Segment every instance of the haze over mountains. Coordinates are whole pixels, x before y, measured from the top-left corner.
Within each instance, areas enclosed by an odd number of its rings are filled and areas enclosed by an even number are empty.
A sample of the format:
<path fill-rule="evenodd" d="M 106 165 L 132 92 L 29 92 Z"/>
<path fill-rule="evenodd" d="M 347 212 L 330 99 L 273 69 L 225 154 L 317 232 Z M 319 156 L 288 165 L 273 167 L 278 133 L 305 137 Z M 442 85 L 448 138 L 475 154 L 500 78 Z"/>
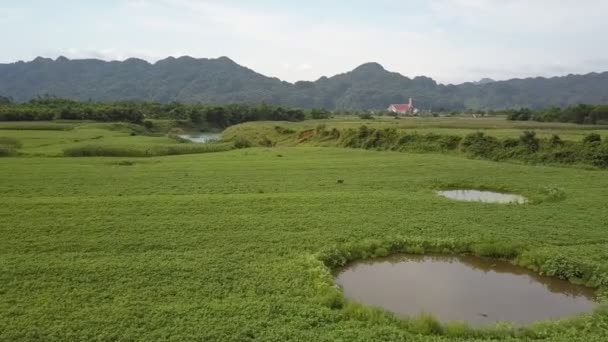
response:
<path fill-rule="evenodd" d="M 393 103 L 406 103 L 409 97 L 414 98 L 415 106 L 422 109 L 446 110 L 519 108 L 524 107 L 536 108 L 552 106 L 564 106 L 580 103 L 608 103 L 608 72 L 548 78 L 533 78 L 496 81 L 489 79 L 457 85 L 442 85 L 427 77 L 419 76 L 412 79 L 384 69 L 379 63 L 364 64 L 349 72 L 331 77 L 323 77 L 314 82 L 302 81 L 293 84 L 262 75 L 238 64 L 226 57 L 215 59 L 196 59 L 191 57 L 167 58 L 152 64 L 136 58 L 110 62 L 92 59 L 70 60 L 62 56 L 55 60 L 39 57 L 30 62 L 20 62 L 0 65 L 0 95 L 13 97 L 16 101 L 25 101 L 44 94 L 80 100 L 97 100 L 104 101 L 129 100 L 170 102 L 175 101 L 192 103 L 197 102 L 217 104 L 232 103 L 265 103 L 305 108 L 349 109 L 358 110 L 381 110 Z"/>

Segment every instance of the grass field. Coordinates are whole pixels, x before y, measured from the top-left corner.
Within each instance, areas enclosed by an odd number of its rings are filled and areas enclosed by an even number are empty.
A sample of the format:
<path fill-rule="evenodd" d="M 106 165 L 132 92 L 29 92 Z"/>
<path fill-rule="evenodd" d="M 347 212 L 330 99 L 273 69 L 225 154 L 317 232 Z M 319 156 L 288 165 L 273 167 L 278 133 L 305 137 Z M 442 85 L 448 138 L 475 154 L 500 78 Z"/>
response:
<path fill-rule="evenodd" d="M 25 156 L 0 158 L 0 341 L 96 340 L 297 341 L 418 341 L 479 340 L 607 341 L 608 337 L 608 311 L 602 306 L 594 313 L 562 321 L 539 323 L 525 330 L 501 326 L 473 331 L 459 327 L 437 327 L 429 317 L 403 319 L 344 300 L 330 277 L 335 258 L 353 250 L 364 251 L 370 257 L 389 244 L 417 251 L 462 251 L 514 258 L 518 263 L 545 273 L 598 287 L 601 300 L 608 285 L 608 212 L 608 184 L 606 171 L 499 163 L 438 154 L 419 154 L 313 147 L 250 148 L 219 153 L 145 158 L 60 158 L 51 156 L 74 143 L 72 133 L 84 139 L 102 135 L 111 143 L 167 143 L 168 138 L 135 136 L 98 127 L 74 128 L 57 137 L 54 131 L 0 130 L 0 136 L 10 135 L 23 140 Z M 528 196 L 532 203 L 522 206 L 456 202 L 434 195 L 435 188 L 458 186 L 504 190 Z M 578 135 L 578 128 L 557 128 Z"/>

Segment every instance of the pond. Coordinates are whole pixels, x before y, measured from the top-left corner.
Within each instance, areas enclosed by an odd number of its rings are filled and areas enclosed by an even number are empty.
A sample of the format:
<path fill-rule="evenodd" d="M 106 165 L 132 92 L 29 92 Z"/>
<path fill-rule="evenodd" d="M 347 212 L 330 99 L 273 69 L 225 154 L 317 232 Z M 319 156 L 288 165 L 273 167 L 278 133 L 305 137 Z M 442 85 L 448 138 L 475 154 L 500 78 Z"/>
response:
<path fill-rule="evenodd" d="M 414 316 L 423 313 L 430 313 L 442 322 L 455 321 L 466 321 L 472 326 L 482 326 L 501 321 L 507 321 L 517 325 L 527 324 L 539 320 L 560 318 L 580 313 L 592 311 L 596 304 L 593 289 L 572 284 L 567 281 L 549 277 L 544 277 L 526 269 L 515 266 L 508 262 L 469 256 L 412 256 L 408 255 L 355 263 L 337 273 L 336 281 L 342 288 L 345 296 L 350 299 L 367 305 L 381 307 L 399 315 Z"/>
<path fill-rule="evenodd" d="M 181 138 L 186 139 L 195 143 L 206 143 L 214 141 L 220 140 L 222 135 L 221 133 L 216 133 L 202 132 L 201 133 L 197 133 L 183 134 L 178 136 Z"/>
<path fill-rule="evenodd" d="M 518 195 L 476 190 L 449 190 L 447 191 L 438 191 L 437 193 L 441 196 L 451 199 L 460 201 L 479 202 L 489 203 L 512 204 L 512 203 L 519 204 L 523 204 L 527 203 L 527 199 L 525 197 Z"/>

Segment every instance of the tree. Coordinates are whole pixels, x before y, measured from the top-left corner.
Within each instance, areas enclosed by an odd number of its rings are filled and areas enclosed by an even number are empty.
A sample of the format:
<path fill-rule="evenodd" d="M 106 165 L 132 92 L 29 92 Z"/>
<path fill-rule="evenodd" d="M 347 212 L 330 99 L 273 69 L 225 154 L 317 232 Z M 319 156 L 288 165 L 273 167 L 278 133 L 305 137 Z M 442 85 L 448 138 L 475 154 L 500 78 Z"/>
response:
<path fill-rule="evenodd" d="M 3 96 L 0 96 L 0 105 L 8 105 L 12 103 L 14 103 L 13 102 L 12 98 Z"/>
<path fill-rule="evenodd" d="M 310 113 L 311 113 L 311 117 L 314 119 L 325 119 L 329 118 L 330 114 L 330 112 L 326 110 L 321 108 L 316 108 L 318 109 L 312 109 Z"/>

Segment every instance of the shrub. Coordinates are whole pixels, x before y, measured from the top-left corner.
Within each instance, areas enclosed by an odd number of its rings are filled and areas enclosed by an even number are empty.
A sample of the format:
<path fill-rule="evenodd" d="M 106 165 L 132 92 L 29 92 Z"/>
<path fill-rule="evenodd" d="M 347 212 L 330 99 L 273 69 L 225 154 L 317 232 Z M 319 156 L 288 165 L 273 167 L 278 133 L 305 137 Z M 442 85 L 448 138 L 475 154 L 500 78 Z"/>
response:
<path fill-rule="evenodd" d="M 439 141 L 439 145 L 442 149 L 449 150 L 453 150 L 457 149 L 459 145 L 462 140 L 462 137 L 458 136 L 446 135 L 447 136 L 442 136 L 440 140 Z"/>
<path fill-rule="evenodd" d="M 276 144 L 274 142 L 267 137 L 263 137 L 259 142 L 259 146 L 260 145 L 264 147 L 272 147 Z"/>
<path fill-rule="evenodd" d="M 558 135 L 554 134 L 553 134 L 549 140 L 550 145 L 554 147 L 558 146 L 562 146 L 563 145 L 563 141 L 562 140 Z"/>
<path fill-rule="evenodd" d="M 374 118 L 371 114 L 367 113 L 363 114 L 360 114 L 359 117 L 360 119 L 365 120 L 374 120 Z"/>
<path fill-rule="evenodd" d="M 244 137 L 238 137 L 234 140 L 233 144 L 234 148 L 239 149 L 247 148 L 252 147 L 252 143 L 247 139 Z"/>
<path fill-rule="evenodd" d="M 17 139 L 10 137 L 0 137 L 0 145 L 9 146 L 15 149 L 21 148 L 22 147 L 22 143 Z"/>
<path fill-rule="evenodd" d="M 409 330 L 419 334 L 427 335 L 436 334 L 442 334 L 442 328 L 440 322 L 433 316 L 429 314 L 424 313 L 409 320 Z"/>
<path fill-rule="evenodd" d="M 311 113 L 311 117 L 314 119 L 325 119 L 329 118 L 330 114 L 330 112 L 324 109 L 312 109 L 310 113 Z"/>
<path fill-rule="evenodd" d="M 502 145 L 503 147 L 508 149 L 517 147 L 519 144 L 519 139 L 507 138 L 502 141 Z"/>
<path fill-rule="evenodd" d="M 15 153 L 15 149 L 10 146 L 6 145 L 0 145 L 0 157 L 9 156 L 14 154 Z"/>
<path fill-rule="evenodd" d="M 143 122 L 143 126 L 147 129 L 150 130 L 154 128 L 154 122 L 150 120 L 146 120 Z"/>
<path fill-rule="evenodd" d="M 15 154 L 17 149 L 21 148 L 22 146 L 21 142 L 18 140 L 14 138 L 10 137 L 0 137 L 0 156 L 10 156 Z"/>
<path fill-rule="evenodd" d="M 534 152 L 538 151 L 540 145 L 539 140 L 536 136 L 536 133 L 533 131 L 524 131 L 520 137 L 519 140 L 522 145 L 526 147 L 526 149 L 530 152 Z"/>
<path fill-rule="evenodd" d="M 595 133 L 590 133 L 583 138 L 583 143 L 588 144 L 597 143 L 601 142 L 601 137 L 599 134 Z"/>
<path fill-rule="evenodd" d="M 608 142 L 600 144 L 594 147 L 590 154 L 590 160 L 591 164 L 597 167 L 604 168 L 608 168 Z"/>
<path fill-rule="evenodd" d="M 446 336 L 455 338 L 462 337 L 470 336 L 472 330 L 466 322 L 460 321 L 453 321 L 446 324 L 444 328 L 444 333 Z"/>
<path fill-rule="evenodd" d="M 477 157 L 481 157 L 490 159 L 494 159 L 493 157 L 496 149 L 500 147 L 500 143 L 496 138 L 486 135 L 482 132 L 477 132 L 466 135 L 461 144 L 463 150 L 473 156 Z"/>

